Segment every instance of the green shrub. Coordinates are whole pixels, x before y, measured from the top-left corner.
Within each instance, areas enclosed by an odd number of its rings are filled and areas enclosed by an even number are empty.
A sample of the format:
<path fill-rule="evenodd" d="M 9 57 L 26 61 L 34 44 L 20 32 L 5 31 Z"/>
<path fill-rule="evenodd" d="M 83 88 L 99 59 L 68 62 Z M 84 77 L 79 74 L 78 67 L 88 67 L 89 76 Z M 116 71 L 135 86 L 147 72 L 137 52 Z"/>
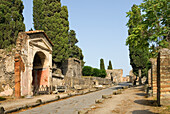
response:
<path fill-rule="evenodd" d="M 93 73 L 93 68 L 89 66 L 84 66 L 82 70 L 83 77 L 84 76 L 91 76 Z"/>
<path fill-rule="evenodd" d="M 93 68 L 93 72 L 92 76 L 99 76 L 100 74 L 100 70 L 96 68 Z"/>
<path fill-rule="evenodd" d="M 103 70 L 105 69 L 101 70 L 97 68 L 93 68 L 90 66 L 84 66 L 82 70 L 83 77 L 84 76 L 91 76 L 98 77 L 105 78 L 106 76 L 107 75 L 105 70 Z"/>
<path fill-rule="evenodd" d="M 0 101 L 6 100 L 6 98 L 0 97 Z"/>
<path fill-rule="evenodd" d="M 105 70 L 100 70 L 100 72 L 99 77 L 103 78 L 107 77 L 105 76 L 107 75 Z"/>

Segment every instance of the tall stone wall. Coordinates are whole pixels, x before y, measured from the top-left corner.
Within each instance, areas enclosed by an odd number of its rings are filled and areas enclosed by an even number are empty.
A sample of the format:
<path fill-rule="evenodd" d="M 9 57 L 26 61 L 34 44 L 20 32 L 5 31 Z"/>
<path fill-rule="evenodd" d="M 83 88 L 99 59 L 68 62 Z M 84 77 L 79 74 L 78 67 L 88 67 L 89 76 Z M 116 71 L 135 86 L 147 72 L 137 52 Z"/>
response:
<path fill-rule="evenodd" d="M 8 90 L 13 91 L 15 83 L 14 78 L 14 56 L 15 50 L 13 50 L 10 52 L 8 52 L 2 49 L 0 49 L 0 96 L 12 95 L 14 93 L 8 92 Z"/>
<path fill-rule="evenodd" d="M 62 69 L 63 75 L 70 77 L 81 77 L 82 75 L 82 70 L 81 61 L 78 59 L 74 58 L 70 58 L 62 64 Z"/>
<path fill-rule="evenodd" d="M 157 100 L 159 105 L 170 105 L 170 50 L 168 49 L 161 49 L 158 55 L 157 64 L 158 62 L 157 67 L 157 84 L 158 88 L 157 95 Z"/>

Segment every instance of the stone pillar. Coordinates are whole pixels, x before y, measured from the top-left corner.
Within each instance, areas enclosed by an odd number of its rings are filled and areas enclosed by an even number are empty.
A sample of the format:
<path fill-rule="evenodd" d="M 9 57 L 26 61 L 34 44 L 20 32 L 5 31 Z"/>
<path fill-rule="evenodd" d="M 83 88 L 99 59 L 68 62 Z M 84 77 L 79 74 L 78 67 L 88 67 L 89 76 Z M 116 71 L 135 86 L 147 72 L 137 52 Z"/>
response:
<path fill-rule="evenodd" d="M 15 96 L 16 98 L 20 98 L 21 96 L 21 72 L 24 72 L 25 70 L 25 66 L 20 55 L 21 54 L 15 54 Z"/>
<path fill-rule="evenodd" d="M 33 95 L 32 86 L 33 77 L 32 76 L 33 65 L 31 64 L 27 66 L 28 72 L 27 70 L 28 75 L 27 73 L 28 79 L 28 92 L 27 97 L 31 97 Z"/>
<path fill-rule="evenodd" d="M 21 55 L 17 54 L 15 56 L 15 96 L 16 98 L 20 98 L 21 96 L 21 83 L 20 85 L 21 78 L 21 74 L 20 61 L 20 56 Z"/>
<path fill-rule="evenodd" d="M 153 90 L 153 96 L 156 96 L 157 94 L 157 58 L 154 58 L 150 59 L 150 60 L 152 64 L 151 73 L 152 82 L 152 86 L 151 86 Z"/>
<path fill-rule="evenodd" d="M 148 85 L 150 88 L 152 84 L 151 75 L 151 69 L 149 69 L 148 72 Z"/>
<path fill-rule="evenodd" d="M 157 95 L 157 99 L 158 105 L 168 105 L 166 106 L 170 105 L 170 50 L 168 49 L 164 49 L 166 48 L 162 49 L 161 49 L 158 55 L 158 59 L 157 63 L 158 62 L 157 66 L 158 70 L 157 75 L 157 88 L 158 86 L 157 91 L 158 89 Z"/>

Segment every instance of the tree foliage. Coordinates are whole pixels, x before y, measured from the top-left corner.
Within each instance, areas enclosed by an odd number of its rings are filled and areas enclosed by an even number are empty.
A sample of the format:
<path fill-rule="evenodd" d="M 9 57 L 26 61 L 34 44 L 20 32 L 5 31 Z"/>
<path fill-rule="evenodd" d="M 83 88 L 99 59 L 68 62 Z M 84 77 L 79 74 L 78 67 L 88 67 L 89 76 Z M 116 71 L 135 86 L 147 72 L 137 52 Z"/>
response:
<path fill-rule="evenodd" d="M 93 68 L 90 66 L 84 66 L 82 70 L 83 77 L 84 76 L 92 76 L 93 72 Z"/>
<path fill-rule="evenodd" d="M 15 45 L 17 37 L 19 32 L 21 32 L 25 31 L 25 24 L 23 22 L 24 19 L 22 13 L 24 8 L 23 3 L 21 0 L 0 0 L 0 49 Z"/>
<path fill-rule="evenodd" d="M 69 57 L 71 57 L 72 59 L 72 57 L 80 59 L 82 62 L 83 64 L 84 62 L 83 61 L 84 55 L 83 57 L 82 50 L 75 44 L 79 42 L 78 41 L 76 37 L 76 34 L 74 30 L 70 30 L 69 33 L 68 37 L 69 43 Z"/>
<path fill-rule="evenodd" d="M 105 78 L 106 76 L 107 75 L 105 70 L 101 70 L 97 68 L 94 68 L 90 66 L 84 66 L 82 70 L 83 77 L 84 76 L 91 76 L 98 77 Z"/>
<path fill-rule="evenodd" d="M 100 70 L 100 74 L 99 77 L 103 78 L 107 77 L 105 76 L 107 75 L 105 70 Z"/>
<path fill-rule="evenodd" d="M 129 12 L 127 12 L 127 17 L 129 17 L 129 21 L 128 21 L 127 25 L 129 29 L 128 31 L 129 35 L 126 41 L 126 45 L 130 46 L 129 47 L 130 57 L 130 63 L 132 67 L 135 72 L 136 75 L 138 71 L 138 69 L 143 69 L 142 73 L 146 75 L 148 67 L 149 68 L 150 67 L 149 58 L 154 57 L 156 57 L 159 49 L 162 48 L 167 47 L 168 45 L 167 39 L 169 39 L 169 12 L 168 7 L 169 9 L 170 5 L 167 0 L 143 0 L 142 4 L 138 6 L 134 4 Z"/>
<path fill-rule="evenodd" d="M 129 35 L 126 41 L 126 45 L 129 45 L 129 49 L 130 63 L 133 69 L 134 74 L 137 75 L 138 75 L 138 70 L 140 69 L 144 70 L 144 69 L 148 68 L 149 60 L 149 47 L 148 49 L 149 44 L 146 39 L 144 33 L 145 32 L 144 27 L 142 24 L 142 16 L 140 10 L 140 9 L 137 5 L 133 5 L 131 9 L 131 11 L 127 12 L 127 17 L 129 17 L 129 21 L 128 21 L 127 25 L 129 28 L 128 32 L 129 34 Z M 147 72 L 143 74 L 147 74 Z"/>
<path fill-rule="evenodd" d="M 112 66 L 111 60 L 109 60 L 109 64 L 108 69 L 112 70 L 113 69 Z"/>
<path fill-rule="evenodd" d="M 34 4 L 33 8 L 33 12 L 34 28 L 37 30 L 44 30 L 52 41 L 54 45 L 53 50 L 53 61 L 57 63 L 60 63 L 66 60 L 70 57 L 72 58 L 73 57 L 77 58 L 81 60 L 83 65 L 84 65 L 84 60 L 83 62 L 84 55 L 83 57 L 82 51 L 76 44 L 78 41 L 76 37 L 76 34 L 74 30 L 69 30 L 68 11 L 66 6 L 61 6 L 61 4 L 60 0 L 34 0 L 33 3 Z"/>
<path fill-rule="evenodd" d="M 93 71 L 92 76 L 100 76 L 100 70 L 97 68 L 93 68 Z"/>
<path fill-rule="evenodd" d="M 44 30 L 48 36 L 52 41 L 54 45 L 53 50 L 53 61 L 56 62 L 61 62 L 67 59 L 68 59 L 69 55 L 68 48 L 68 32 L 69 28 L 68 15 L 68 11 L 66 6 L 61 6 L 60 0 L 34 0 L 33 3 L 34 4 L 33 8 L 33 12 L 34 28 L 37 30 Z"/>
<path fill-rule="evenodd" d="M 168 0 L 142 0 L 145 2 L 140 5 L 143 13 L 144 11 L 143 18 L 143 23 L 144 23 L 146 27 L 145 26 L 147 33 L 148 41 L 153 45 L 156 45 L 156 49 L 154 46 L 150 49 L 154 52 L 161 48 L 167 47 L 168 45 L 167 39 L 168 39 L 170 31 L 169 24 L 170 20 L 169 17 L 170 13 L 169 11 L 170 5 Z"/>

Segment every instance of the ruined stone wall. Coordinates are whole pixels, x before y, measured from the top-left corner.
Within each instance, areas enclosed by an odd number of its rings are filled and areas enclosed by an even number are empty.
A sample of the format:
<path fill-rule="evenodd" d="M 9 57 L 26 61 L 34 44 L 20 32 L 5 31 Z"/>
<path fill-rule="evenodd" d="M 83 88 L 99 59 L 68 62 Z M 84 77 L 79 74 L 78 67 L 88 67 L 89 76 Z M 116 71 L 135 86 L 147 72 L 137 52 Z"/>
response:
<path fill-rule="evenodd" d="M 127 77 L 122 77 L 122 82 L 129 82 L 130 80 L 130 76 L 125 76 Z"/>
<path fill-rule="evenodd" d="M 157 94 L 157 100 L 159 105 L 170 105 L 170 50 L 168 49 L 161 49 L 158 55 L 157 64 L 158 62 L 157 67 L 157 85 L 158 89 Z"/>
<path fill-rule="evenodd" d="M 129 75 L 129 82 L 133 83 L 136 78 L 136 77 L 133 72 L 133 70 L 130 70 Z"/>
<path fill-rule="evenodd" d="M 2 93 L 0 93 L 0 97 L 2 95 L 11 95 L 14 93 L 8 93 L 8 92 L 6 93 L 5 91 L 9 91 L 7 90 L 12 89 L 12 91 L 13 91 L 15 83 L 14 80 L 14 57 L 15 49 L 10 52 L 8 52 L 2 49 L 0 49 L 0 92 L 4 92 Z"/>
<path fill-rule="evenodd" d="M 81 89 L 91 88 L 97 85 L 107 85 L 112 84 L 111 80 L 103 78 L 95 77 L 69 77 L 65 76 L 64 78 L 65 82 L 65 85 L 69 88 L 75 88 L 77 86 L 81 87 Z"/>
<path fill-rule="evenodd" d="M 81 77 L 82 75 L 82 70 L 81 61 L 78 59 L 74 58 L 70 58 L 62 64 L 62 69 L 63 75 L 70 77 Z"/>
<path fill-rule="evenodd" d="M 106 70 L 107 75 L 106 78 L 106 79 L 110 79 L 111 81 L 111 76 L 113 78 L 113 82 L 118 83 L 122 82 L 123 73 L 123 69 L 114 69 L 110 70 Z"/>

